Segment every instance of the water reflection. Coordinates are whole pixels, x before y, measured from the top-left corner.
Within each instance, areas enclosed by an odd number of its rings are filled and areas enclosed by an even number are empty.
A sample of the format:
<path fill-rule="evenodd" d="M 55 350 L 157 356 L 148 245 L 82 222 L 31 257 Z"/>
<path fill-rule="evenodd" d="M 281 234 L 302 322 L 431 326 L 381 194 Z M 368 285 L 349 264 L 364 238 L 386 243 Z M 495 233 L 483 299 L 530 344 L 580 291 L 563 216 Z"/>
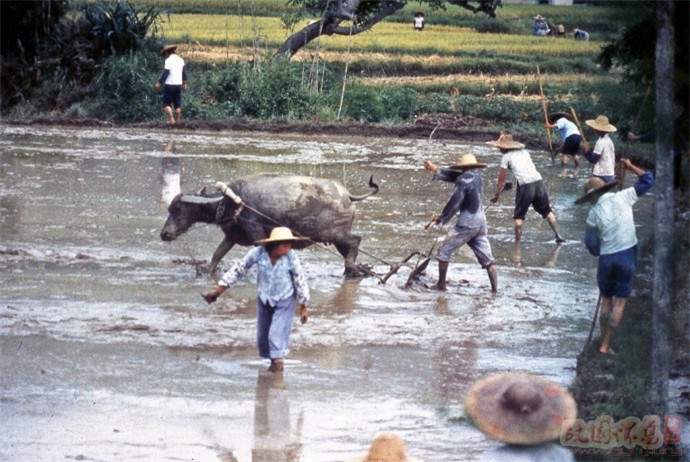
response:
<path fill-rule="evenodd" d="M 252 452 L 252 462 L 295 462 L 301 460 L 302 444 L 303 413 L 299 417 L 294 435 L 291 428 L 290 409 L 287 390 L 282 373 L 273 373 L 262 371 L 258 374 L 256 387 L 254 419 L 254 446 Z"/>
<path fill-rule="evenodd" d="M 543 261 L 536 264 L 530 266 L 535 266 L 549 268 L 555 268 L 557 263 L 560 252 L 563 246 L 562 244 L 556 244 L 550 253 L 546 257 Z M 511 259 L 512 263 L 518 268 L 524 268 L 524 264 L 523 260 L 521 243 L 514 243 L 513 253 L 512 251 Z"/>
<path fill-rule="evenodd" d="M 161 160 L 162 169 L 160 178 L 161 184 L 161 205 L 166 208 L 171 203 L 175 196 L 181 192 L 181 161 L 178 157 L 164 156 Z M 175 142 L 171 140 L 163 146 L 164 153 L 175 153 Z"/>

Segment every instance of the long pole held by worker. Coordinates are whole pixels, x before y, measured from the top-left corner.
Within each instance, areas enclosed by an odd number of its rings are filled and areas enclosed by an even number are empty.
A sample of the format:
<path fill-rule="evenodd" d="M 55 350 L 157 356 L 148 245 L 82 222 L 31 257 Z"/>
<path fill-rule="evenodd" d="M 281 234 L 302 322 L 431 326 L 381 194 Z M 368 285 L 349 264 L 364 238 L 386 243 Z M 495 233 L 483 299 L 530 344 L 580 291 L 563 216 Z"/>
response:
<path fill-rule="evenodd" d="M 577 115 L 573 107 L 570 107 L 571 114 L 573 117 L 573 119 L 577 126 L 581 136 L 582 140 L 586 143 L 587 143 L 584 132 L 581 125 Z"/>
<path fill-rule="evenodd" d="M 549 124 L 548 115 L 547 102 L 544 94 L 541 76 L 539 67 L 537 64 L 537 69 L 538 81 L 541 99 L 543 112 L 544 114 L 545 124 Z M 550 153 L 552 162 L 554 161 L 555 155 L 553 148 L 553 146 L 550 129 L 547 127 L 545 127 L 549 148 Z"/>

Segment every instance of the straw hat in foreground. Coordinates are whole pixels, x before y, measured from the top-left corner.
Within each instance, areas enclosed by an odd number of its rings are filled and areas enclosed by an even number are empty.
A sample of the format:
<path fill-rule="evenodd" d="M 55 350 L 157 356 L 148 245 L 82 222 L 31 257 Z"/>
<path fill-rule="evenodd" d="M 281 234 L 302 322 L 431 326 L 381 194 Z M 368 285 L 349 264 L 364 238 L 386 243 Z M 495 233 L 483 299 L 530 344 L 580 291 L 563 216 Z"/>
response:
<path fill-rule="evenodd" d="M 491 438 L 508 444 L 527 445 L 534 445 L 558 439 L 560 435 L 562 424 L 573 421 L 577 415 L 576 403 L 570 394 L 558 384 L 534 375 L 518 373 L 503 373 L 491 375 L 475 383 L 469 391 L 465 403 L 466 412 L 481 431 Z"/>

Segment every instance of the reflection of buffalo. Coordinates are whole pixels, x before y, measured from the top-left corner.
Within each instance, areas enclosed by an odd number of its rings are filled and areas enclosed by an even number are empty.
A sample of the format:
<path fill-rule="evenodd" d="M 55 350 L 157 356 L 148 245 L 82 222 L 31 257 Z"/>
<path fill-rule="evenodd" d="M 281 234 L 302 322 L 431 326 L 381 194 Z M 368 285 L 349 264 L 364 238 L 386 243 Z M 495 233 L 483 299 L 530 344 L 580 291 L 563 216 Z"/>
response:
<path fill-rule="evenodd" d="M 243 177 L 229 184 L 233 192 L 239 196 L 247 208 L 219 193 L 207 195 L 204 191 L 197 194 L 178 194 L 168 207 L 169 215 L 160 234 L 162 241 L 172 241 L 185 232 L 196 222 L 218 224 L 226 235 L 214 253 L 209 269 L 213 273 L 220 261 L 235 244 L 250 246 L 260 239 L 267 237 L 272 229 L 280 224 L 289 227 L 299 235 L 309 237 L 312 241 L 333 244 L 344 258 L 346 275 L 355 276 L 363 275 L 362 270 L 355 265 L 361 237 L 350 233 L 356 212 L 353 202 L 362 200 L 378 192 L 378 187 L 370 177 L 369 186 L 374 190 L 361 196 L 352 196 L 342 184 L 332 180 L 300 176 L 284 176 L 272 174 L 261 174 Z M 311 242 L 296 244 L 297 248 L 308 246 Z M 260 214 L 250 209 L 259 210 Z"/>

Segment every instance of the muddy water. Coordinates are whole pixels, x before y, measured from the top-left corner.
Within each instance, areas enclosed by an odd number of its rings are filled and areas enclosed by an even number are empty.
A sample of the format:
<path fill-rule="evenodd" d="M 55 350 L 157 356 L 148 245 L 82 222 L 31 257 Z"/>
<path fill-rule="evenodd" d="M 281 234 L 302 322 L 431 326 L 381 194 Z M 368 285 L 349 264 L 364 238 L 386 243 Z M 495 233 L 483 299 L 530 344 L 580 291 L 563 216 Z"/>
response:
<path fill-rule="evenodd" d="M 457 254 L 449 273 L 450 291 L 442 295 L 418 285 L 412 290 L 401 290 L 409 270 L 404 268 L 383 287 L 375 279 L 343 280 L 341 260 L 320 248 L 301 252 L 313 293 L 313 315 L 309 324 L 294 327 L 292 352 L 283 383 L 259 373 L 266 365 L 255 354 L 254 288 L 250 283 L 236 287 L 210 308 L 198 296 L 210 283 L 178 259 L 208 259 L 222 237 L 218 229 L 199 225 L 173 243 L 161 242 L 158 235 L 166 215 L 163 201 L 179 183 L 185 192 L 244 174 L 261 172 L 294 173 L 339 179 L 355 194 L 363 193 L 371 173 L 382 188 L 379 195 L 358 204 L 357 232 L 363 236 L 363 249 L 393 262 L 418 249 L 427 249 L 437 234 L 422 227 L 441 208 L 451 190 L 419 169 L 424 158 L 447 164 L 460 152 L 471 151 L 490 165 L 484 173 L 491 190 L 500 155 L 484 147 L 408 140 L 294 136 L 234 133 L 185 133 L 0 126 L 0 366 L 0 411 L 4 425 L 0 437 L 0 458 L 16 460 L 102 460 L 345 461 L 363 452 L 377 432 L 394 431 L 407 439 L 410 454 L 428 461 L 472 460 L 494 445 L 468 424 L 462 410 L 463 395 L 472 381 L 494 371 L 519 370 L 541 374 L 567 385 L 574 375 L 575 356 L 584 342 L 595 300 L 593 260 L 579 243 L 585 211 L 571 205 L 587 173 L 566 176 L 541 153 L 532 154 L 548 182 L 555 209 L 569 243 L 556 248 L 548 227 L 533 211 L 528 216 L 520 256 L 512 246 L 512 192 L 487 211 L 492 243 L 499 265 L 499 295 L 490 296 L 487 277 L 467 250 Z M 361 259 L 383 273 L 387 267 L 363 255 Z M 234 248 L 224 263 L 243 255 L 246 248 Z M 432 284 L 437 272 L 433 266 L 421 283 Z"/>

